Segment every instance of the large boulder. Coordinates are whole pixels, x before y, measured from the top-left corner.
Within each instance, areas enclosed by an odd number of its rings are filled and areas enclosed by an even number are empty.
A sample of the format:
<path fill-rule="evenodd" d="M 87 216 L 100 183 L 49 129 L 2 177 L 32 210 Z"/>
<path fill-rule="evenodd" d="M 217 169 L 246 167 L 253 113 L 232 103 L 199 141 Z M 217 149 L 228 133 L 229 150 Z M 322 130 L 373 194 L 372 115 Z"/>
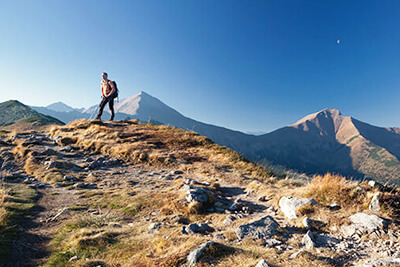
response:
<path fill-rule="evenodd" d="M 361 235 L 367 233 L 371 233 L 375 231 L 378 231 L 384 227 L 385 221 L 384 219 L 379 217 L 375 215 L 371 215 L 364 213 L 358 213 L 349 217 L 350 220 L 352 224 L 350 225 L 343 226 L 341 227 L 342 233 L 346 236 L 352 236 L 356 234 Z"/>
<path fill-rule="evenodd" d="M 297 217 L 296 212 L 296 210 L 303 206 L 307 204 L 309 204 L 314 205 L 318 203 L 313 199 L 311 198 L 298 198 L 290 196 L 286 196 L 281 198 L 279 202 L 279 206 L 281 210 L 287 218 L 292 219 L 298 218 Z"/>
<path fill-rule="evenodd" d="M 278 230 L 279 224 L 270 216 L 264 216 L 258 220 L 247 224 L 242 225 L 237 228 L 235 232 L 239 240 L 241 240 L 246 237 L 250 238 L 259 239 L 268 239 L 270 238 L 277 233 L 277 228 Z"/>

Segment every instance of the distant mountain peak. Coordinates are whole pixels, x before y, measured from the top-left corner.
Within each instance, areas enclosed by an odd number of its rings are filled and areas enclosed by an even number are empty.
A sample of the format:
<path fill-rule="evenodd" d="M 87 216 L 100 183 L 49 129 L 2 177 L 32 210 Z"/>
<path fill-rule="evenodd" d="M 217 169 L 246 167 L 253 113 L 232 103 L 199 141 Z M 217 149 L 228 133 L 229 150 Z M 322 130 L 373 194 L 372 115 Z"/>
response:
<path fill-rule="evenodd" d="M 48 109 L 59 112 L 69 112 L 74 110 L 75 109 L 71 107 L 60 101 L 56 102 L 45 107 Z"/>

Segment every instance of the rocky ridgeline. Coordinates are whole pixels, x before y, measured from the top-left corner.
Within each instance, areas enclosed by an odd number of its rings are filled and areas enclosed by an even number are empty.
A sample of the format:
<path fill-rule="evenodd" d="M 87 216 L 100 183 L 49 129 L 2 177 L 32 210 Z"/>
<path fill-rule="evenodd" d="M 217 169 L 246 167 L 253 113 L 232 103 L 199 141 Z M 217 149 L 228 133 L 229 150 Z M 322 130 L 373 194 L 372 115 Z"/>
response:
<path fill-rule="evenodd" d="M 224 184 L 217 186 L 202 177 L 175 169 L 158 169 L 134 166 L 122 161 L 113 159 L 95 152 L 79 150 L 75 147 L 73 139 L 62 137 L 51 138 L 46 133 L 38 133 L 18 134 L 10 139 L 5 138 L 1 139 L 0 165 L 8 183 L 24 183 L 43 194 L 64 190 L 70 194 L 84 190 L 98 190 L 114 188 L 144 188 L 157 189 L 156 181 L 168 186 L 179 180 L 184 181 L 176 195 L 182 194 L 183 198 L 178 201 L 189 207 L 194 207 L 198 213 L 212 214 L 225 214 L 221 225 L 214 225 L 209 221 L 190 222 L 184 216 L 173 215 L 159 221 L 151 217 L 142 218 L 148 223 L 147 233 L 156 235 L 162 228 L 172 224 L 181 224 L 181 235 L 200 235 L 210 239 L 197 247 L 187 255 L 185 266 L 195 266 L 211 248 L 219 249 L 228 244 L 239 244 L 248 238 L 259 241 L 260 246 L 275 250 L 277 254 L 290 253 L 289 259 L 296 265 L 296 258 L 304 252 L 308 251 L 318 256 L 324 249 L 342 255 L 341 260 L 331 259 L 332 265 L 383 266 L 400 265 L 400 246 L 399 242 L 400 233 L 394 225 L 399 223 L 378 216 L 380 208 L 379 195 L 374 196 L 369 206 L 370 213 L 355 213 L 348 218 L 348 223 L 328 229 L 321 227 L 326 223 L 305 217 L 302 220 L 302 227 L 296 226 L 294 220 L 299 219 L 298 210 L 307 205 L 318 207 L 318 203 L 314 199 L 285 196 L 279 199 L 278 208 L 266 197 L 233 185 Z M 42 166 L 44 170 L 61 174 L 62 180 L 54 182 L 45 182 L 32 175 L 28 175 L 23 168 L 23 162 L 11 151 L 14 146 L 21 145 L 29 149 L 34 161 Z M 73 212 L 68 206 L 58 207 L 38 218 L 38 223 L 44 228 L 50 223 L 67 218 Z M 266 267 L 271 259 L 261 257 L 256 267 Z M 224 235 L 226 230 L 233 230 L 236 236 L 234 241 Z M 95 216 L 100 214 L 96 209 L 86 211 Z M 122 224 L 115 222 L 112 227 L 117 228 L 126 227 Z M 331 206 L 331 210 L 340 211 L 341 206 Z M 298 240 L 299 246 L 293 246 L 294 240 Z M 70 261 L 77 260 L 75 255 Z M 153 214 L 160 212 L 155 210 Z"/>

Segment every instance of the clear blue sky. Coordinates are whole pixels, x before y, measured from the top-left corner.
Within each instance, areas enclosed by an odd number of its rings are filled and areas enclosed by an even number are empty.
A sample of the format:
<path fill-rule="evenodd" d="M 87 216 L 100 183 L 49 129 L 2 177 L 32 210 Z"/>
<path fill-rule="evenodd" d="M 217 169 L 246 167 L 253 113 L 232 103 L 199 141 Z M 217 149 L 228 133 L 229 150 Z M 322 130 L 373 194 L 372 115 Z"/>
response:
<path fill-rule="evenodd" d="M 99 103 L 100 73 L 105 71 L 118 83 L 122 99 L 144 90 L 190 118 L 243 131 L 270 131 L 292 123 L 304 116 L 327 107 L 340 109 L 342 113 L 379 126 L 400 126 L 400 1 L 337 0 L 293 1 L 175 0 L 161 1 L 43 0 L 3 0 L 0 5 L 0 67 L 1 87 L 0 102 L 15 98 L 27 104 L 44 106 L 60 100 L 73 107 L 87 107 Z"/>

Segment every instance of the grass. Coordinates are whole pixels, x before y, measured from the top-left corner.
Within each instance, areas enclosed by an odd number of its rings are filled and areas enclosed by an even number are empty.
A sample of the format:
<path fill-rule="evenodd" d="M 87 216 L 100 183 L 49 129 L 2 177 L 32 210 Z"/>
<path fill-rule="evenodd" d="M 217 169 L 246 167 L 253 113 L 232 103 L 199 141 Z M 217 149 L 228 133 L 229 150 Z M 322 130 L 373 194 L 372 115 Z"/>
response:
<path fill-rule="evenodd" d="M 59 127 L 53 127 L 50 132 L 52 136 L 59 136 L 75 138 L 78 139 L 76 145 L 83 149 L 100 152 L 107 155 L 137 164 L 143 164 L 153 166 L 166 166 L 207 175 L 224 176 L 220 169 L 227 169 L 226 173 L 232 178 L 232 171 L 242 175 L 237 181 L 243 181 L 243 175 L 251 179 L 267 180 L 272 174 L 265 168 L 250 162 L 237 153 L 225 147 L 220 146 L 214 143 L 209 139 L 196 133 L 164 125 L 139 124 L 135 121 L 129 121 L 110 123 L 106 123 L 95 121 L 86 121 L 82 120 Z"/>
<path fill-rule="evenodd" d="M 6 212 L 0 223 L 0 262 L 6 262 L 11 248 L 14 241 L 17 237 L 21 230 L 19 226 L 23 222 L 30 219 L 32 209 L 34 208 L 37 195 L 36 191 L 23 184 L 19 184 L 15 185 L 7 185 L 3 187 L 1 191 L 3 195 L 1 208 Z M 7 189 L 7 195 L 5 193 Z"/>

